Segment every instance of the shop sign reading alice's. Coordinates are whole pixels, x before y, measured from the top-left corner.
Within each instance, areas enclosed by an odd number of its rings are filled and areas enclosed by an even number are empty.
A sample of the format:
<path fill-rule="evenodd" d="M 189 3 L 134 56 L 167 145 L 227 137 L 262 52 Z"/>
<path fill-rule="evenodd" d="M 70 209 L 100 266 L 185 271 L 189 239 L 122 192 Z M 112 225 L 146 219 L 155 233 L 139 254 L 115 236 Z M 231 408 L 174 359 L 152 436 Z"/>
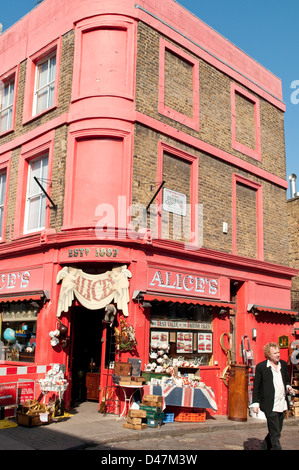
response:
<path fill-rule="evenodd" d="M 148 288 L 152 290 L 158 290 L 165 293 L 173 293 L 191 295 L 198 295 L 202 297 L 217 298 L 219 297 L 218 286 L 218 279 L 196 274 L 182 272 L 178 272 L 162 269 L 160 269 L 149 267 Z"/>

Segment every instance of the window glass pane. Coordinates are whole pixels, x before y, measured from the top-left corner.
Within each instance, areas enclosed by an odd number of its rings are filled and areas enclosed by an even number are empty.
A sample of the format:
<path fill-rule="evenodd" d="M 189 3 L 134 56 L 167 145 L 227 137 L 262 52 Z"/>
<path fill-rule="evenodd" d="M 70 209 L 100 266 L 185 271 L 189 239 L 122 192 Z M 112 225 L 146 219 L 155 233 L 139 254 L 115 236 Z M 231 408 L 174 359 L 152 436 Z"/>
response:
<path fill-rule="evenodd" d="M 40 192 L 40 189 L 37 183 L 34 179 L 34 177 L 38 178 L 40 177 L 41 167 L 41 160 L 37 160 L 37 161 L 31 163 L 30 168 L 31 166 L 30 171 L 29 188 L 28 195 L 29 197 L 34 195 Z"/>
<path fill-rule="evenodd" d="M 39 217 L 40 203 L 40 199 L 41 198 L 37 197 L 35 198 L 31 198 L 29 206 L 28 223 L 28 230 L 33 230 L 39 227 Z"/>
<path fill-rule="evenodd" d="M 12 117 L 14 90 L 14 80 L 12 80 L 5 84 L 3 92 L 0 96 L 0 132 L 4 132 L 10 129 L 12 125 Z"/>
<path fill-rule="evenodd" d="M 48 88 L 46 88 L 39 92 L 37 94 L 37 105 L 36 112 L 39 113 L 48 108 Z"/>
<path fill-rule="evenodd" d="M 0 174 L 0 238 L 2 238 L 3 221 L 4 207 L 5 198 L 6 184 L 6 172 L 2 172 L 4 173 Z"/>
<path fill-rule="evenodd" d="M 55 56 L 51 58 L 50 63 L 49 78 L 49 82 L 51 82 L 55 80 L 56 66 L 56 56 Z"/>
<path fill-rule="evenodd" d="M 48 157 L 40 159 L 31 162 L 29 166 L 29 176 L 27 198 L 26 219 L 25 230 L 31 231 L 45 227 L 46 199 L 45 195 L 38 184 L 34 179 L 35 176 L 45 189 L 47 185 Z"/>
<path fill-rule="evenodd" d="M 47 84 L 48 74 L 48 62 L 46 62 L 42 64 L 38 67 L 39 80 L 38 83 L 38 88 L 40 88 L 46 85 Z"/>
<path fill-rule="evenodd" d="M 0 205 L 3 205 L 4 203 L 5 194 L 6 180 L 6 173 L 2 173 L 0 176 Z"/>
<path fill-rule="evenodd" d="M 36 114 L 40 113 L 54 104 L 55 75 L 56 71 L 56 56 L 54 55 L 43 62 L 37 65 L 37 76 L 35 92 L 35 108 L 34 113 Z"/>
<path fill-rule="evenodd" d="M 0 238 L 2 238 L 3 221 L 4 208 L 5 207 L 0 207 Z"/>
<path fill-rule="evenodd" d="M 55 86 L 54 84 L 49 87 L 49 92 L 48 107 L 53 106 L 54 102 L 54 92 Z"/>

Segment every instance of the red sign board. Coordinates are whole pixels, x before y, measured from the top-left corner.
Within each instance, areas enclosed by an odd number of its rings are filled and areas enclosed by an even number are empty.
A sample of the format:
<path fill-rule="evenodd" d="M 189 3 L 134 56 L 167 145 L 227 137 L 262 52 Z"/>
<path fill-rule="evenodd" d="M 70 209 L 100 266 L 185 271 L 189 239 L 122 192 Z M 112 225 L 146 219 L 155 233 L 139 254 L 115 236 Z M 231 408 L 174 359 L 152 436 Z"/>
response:
<path fill-rule="evenodd" d="M 18 382 L 18 404 L 21 404 L 29 400 L 33 400 L 34 398 L 34 381 L 28 381 L 24 382 Z"/>
<path fill-rule="evenodd" d="M 17 406 L 15 405 L 21 404 L 28 400 L 34 400 L 34 389 L 35 381 L 20 381 L 18 382 L 0 384 L 0 407 Z"/>
<path fill-rule="evenodd" d="M 178 294 L 208 298 L 219 298 L 219 279 L 216 277 L 209 277 L 203 274 L 198 274 L 187 272 L 181 272 L 168 270 L 159 268 L 149 267 L 148 272 L 148 290 L 153 290 L 170 294 L 174 293 Z"/>
<path fill-rule="evenodd" d="M 0 272 L 0 294 L 7 294 L 22 293 L 28 291 L 38 290 L 42 290 L 43 284 L 43 267 L 38 267 L 36 268 L 31 268 L 27 270 L 11 271 Z"/>
<path fill-rule="evenodd" d="M 0 407 L 15 405 L 17 404 L 17 383 L 9 383 L 5 384 L 0 384 Z"/>

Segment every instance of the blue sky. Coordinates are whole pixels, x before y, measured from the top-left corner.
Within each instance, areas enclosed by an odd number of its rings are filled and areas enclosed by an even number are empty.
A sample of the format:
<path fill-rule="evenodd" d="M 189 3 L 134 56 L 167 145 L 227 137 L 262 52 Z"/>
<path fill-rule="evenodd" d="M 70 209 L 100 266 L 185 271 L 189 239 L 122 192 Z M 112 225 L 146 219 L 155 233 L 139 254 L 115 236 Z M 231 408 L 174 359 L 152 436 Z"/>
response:
<path fill-rule="evenodd" d="M 297 174 L 297 191 L 299 191 L 299 60 L 299 29 L 298 25 L 299 11 L 299 0 L 287 0 L 281 2 L 270 0 L 252 0 L 248 2 L 240 2 L 240 0 L 214 0 L 210 2 L 205 2 L 201 0 L 177 0 L 177 2 L 194 14 L 282 80 L 283 94 L 283 99 L 286 105 L 285 122 L 285 133 L 287 168 L 286 177 L 291 173 Z M 15 0 L 12 3 L 4 1 L 0 11 L 0 21 L 3 25 L 4 31 L 36 6 L 37 0 Z"/>

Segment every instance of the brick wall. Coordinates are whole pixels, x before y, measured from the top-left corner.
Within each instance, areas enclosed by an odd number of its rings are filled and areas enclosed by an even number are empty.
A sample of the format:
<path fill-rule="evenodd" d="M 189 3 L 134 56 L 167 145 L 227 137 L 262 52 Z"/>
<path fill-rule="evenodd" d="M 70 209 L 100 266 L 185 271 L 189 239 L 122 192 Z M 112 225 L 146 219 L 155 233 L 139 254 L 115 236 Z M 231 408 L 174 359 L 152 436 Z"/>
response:
<path fill-rule="evenodd" d="M 138 29 L 136 95 L 136 107 L 138 111 L 202 140 L 241 159 L 282 178 L 286 176 L 285 159 L 283 113 L 271 104 L 250 92 L 254 99 L 258 99 L 260 111 L 261 162 L 232 148 L 232 103 L 231 79 L 177 44 L 175 46 L 182 50 L 182 56 L 191 55 L 190 63 L 199 62 L 199 131 L 185 125 L 158 113 L 159 93 L 159 70 L 160 36 L 157 31 L 140 22 Z M 203 245 L 208 248 L 232 253 L 232 174 L 236 173 L 263 186 L 264 252 L 265 261 L 284 264 L 288 264 L 288 244 L 287 219 L 285 211 L 286 191 L 281 188 L 220 160 L 137 124 L 135 135 L 133 187 L 133 200 L 148 203 L 157 188 L 157 162 L 158 144 L 159 140 L 169 143 L 190 153 L 198 158 L 199 173 L 198 188 L 198 202 L 203 205 Z M 176 54 L 165 53 L 165 105 L 189 117 L 191 113 L 190 107 L 192 90 L 190 65 Z M 252 189 L 238 187 L 239 194 L 238 221 L 239 226 L 237 243 L 238 255 L 256 258 L 256 192 Z M 253 103 L 242 95 L 236 94 L 236 136 L 238 141 L 251 148 L 255 147 L 255 120 Z M 173 165 L 173 175 L 168 173 L 167 179 L 179 178 L 179 174 Z M 228 223 L 228 233 L 224 234 L 222 230 L 223 221 Z M 156 182 L 150 186 L 146 181 Z"/>
<path fill-rule="evenodd" d="M 189 55 L 192 61 L 196 59 L 199 65 L 199 98 L 200 102 L 199 115 L 199 132 L 163 115 L 158 114 L 159 82 L 159 48 L 161 35 L 140 21 L 138 26 L 137 49 L 137 73 L 136 106 L 138 111 L 155 118 L 234 155 L 247 162 L 252 163 L 281 178 L 286 178 L 285 148 L 284 139 L 284 114 L 274 106 L 250 91 L 251 96 L 259 99 L 260 113 L 262 162 L 257 161 L 232 148 L 231 117 L 231 79 L 213 67 L 176 44 L 178 48 Z M 168 93 L 167 98 L 168 106 L 171 100 L 170 91 L 180 97 L 184 81 L 179 78 L 185 66 L 184 77 L 189 76 L 184 94 L 187 104 L 185 111 L 186 116 L 190 116 L 190 73 L 185 61 L 172 59 L 174 69 L 173 73 L 169 73 L 170 57 L 166 55 L 166 66 L 168 77 L 166 81 Z M 237 121 L 238 129 L 238 138 L 251 145 L 254 135 L 248 122 L 244 127 L 243 115 L 253 123 L 252 107 L 248 100 L 238 97 L 238 114 L 242 119 Z M 181 107 L 181 98 L 179 98 L 180 104 L 176 104 Z M 170 85 L 170 77 L 174 78 Z M 245 88 L 238 84 L 239 88 Z"/>
<path fill-rule="evenodd" d="M 297 197 L 292 199 L 288 200 L 287 205 L 288 218 L 289 236 L 289 252 L 290 266 L 296 268 L 294 269 L 299 269 L 299 197 Z M 299 311 L 299 276 L 292 279 L 292 308 Z"/>

